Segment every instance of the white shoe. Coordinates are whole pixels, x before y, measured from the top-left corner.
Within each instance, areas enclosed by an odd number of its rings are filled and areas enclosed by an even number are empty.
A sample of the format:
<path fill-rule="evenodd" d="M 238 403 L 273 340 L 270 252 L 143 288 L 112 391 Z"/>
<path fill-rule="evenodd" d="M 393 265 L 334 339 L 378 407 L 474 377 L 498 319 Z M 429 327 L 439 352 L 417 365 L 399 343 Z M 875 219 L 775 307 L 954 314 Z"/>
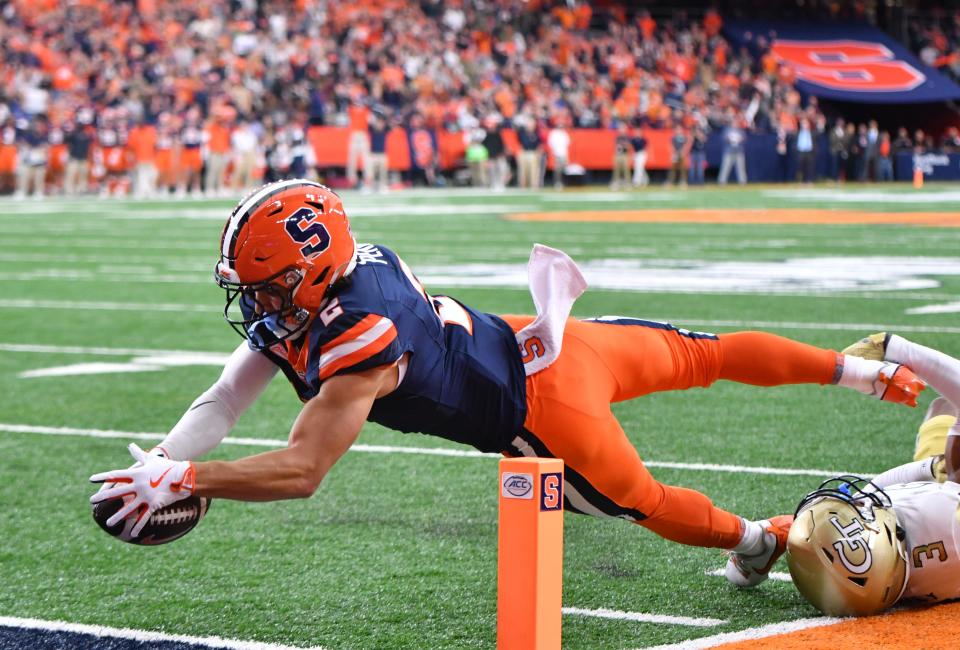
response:
<path fill-rule="evenodd" d="M 758 554 L 749 555 L 733 552 L 729 556 L 725 571 L 725 576 L 730 583 L 742 588 L 749 588 L 760 584 L 768 578 L 769 570 L 786 549 L 786 544 L 789 531 L 794 519 L 794 515 L 782 515 L 758 522 L 764 530 L 763 537 L 763 548 Z"/>

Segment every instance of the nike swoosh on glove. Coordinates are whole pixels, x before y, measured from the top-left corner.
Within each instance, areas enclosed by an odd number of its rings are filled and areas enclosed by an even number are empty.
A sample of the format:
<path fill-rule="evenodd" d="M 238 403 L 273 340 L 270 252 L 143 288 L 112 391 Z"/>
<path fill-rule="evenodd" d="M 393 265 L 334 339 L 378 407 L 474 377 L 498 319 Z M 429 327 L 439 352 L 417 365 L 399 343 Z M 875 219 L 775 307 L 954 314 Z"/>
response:
<path fill-rule="evenodd" d="M 166 458 L 168 457 L 167 452 L 161 447 L 155 446 L 146 453 L 149 455 L 154 455 Z M 102 492 L 108 489 L 113 488 L 116 484 L 108 481 L 102 483 L 98 491 Z M 130 468 L 139 467 L 143 464 L 138 461 L 133 464 Z"/>
<path fill-rule="evenodd" d="M 195 469 L 193 463 L 188 461 L 173 461 L 158 455 L 147 454 L 133 442 L 127 447 L 137 464 L 132 467 L 94 474 L 88 479 L 94 483 L 110 482 L 117 484 L 110 488 L 99 491 L 90 497 L 90 502 L 95 504 L 109 499 L 122 498 L 125 505 L 106 521 L 107 525 L 112 526 L 136 512 L 136 523 L 131 532 L 131 537 L 137 537 L 149 519 L 151 514 L 164 507 L 191 496 L 195 486 Z"/>

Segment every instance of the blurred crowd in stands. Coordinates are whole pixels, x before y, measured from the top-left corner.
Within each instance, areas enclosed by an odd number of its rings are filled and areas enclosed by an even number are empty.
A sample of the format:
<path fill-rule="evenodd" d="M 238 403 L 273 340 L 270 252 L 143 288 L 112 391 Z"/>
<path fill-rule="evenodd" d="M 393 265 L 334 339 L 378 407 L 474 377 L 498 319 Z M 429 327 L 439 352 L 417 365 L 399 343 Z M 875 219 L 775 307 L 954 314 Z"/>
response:
<path fill-rule="evenodd" d="M 938 141 L 923 133 L 882 133 L 875 124 L 829 124 L 814 97 L 804 102 L 795 88 L 793 71 L 767 53 L 758 58 L 732 48 L 721 35 L 723 19 L 714 9 L 692 19 L 680 10 L 668 20 L 614 6 L 600 10 L 581 0 L 262 0 L 70 0 L 0 0 L 0 193 L 129 194 L 137 196 L 235 193 L 272 178 L 318 174 L 307 130 L 320 125 L 349 127 L 346 183 L 381 190 L 390 183 L 386 157 L 387 135 L 398 125 L 408 132 L 414 183 L 438 184 L 448 180 L 439 167 L 436 130 L 463 134 L 466 177 L 475 184 L 502 188 L 514 178 L 521 188 L 544 183 L 546 152 L 557 164 L 551 181 L 561 186 L 573 128 L 602 128 L 616 133 L 612 183 L 617 187 L 647 183 L 645 129 L 670 129 L 672 156 L 667 182 L 704 183 L 707 134 L 722 134 L 724 150 L 718 181 L 746 180 L 744 141 L 747 133 L 777 133 L 777 151 L 797 179 L 813 181 L 815 150 L 828 147 L 832 178 L 888 180 L 890 154 L 902 149 L 960 148 L 956 129 Z M 920 56 L 955 56 L 960 22 L 955 17 L 917 28 Z"/>
<path fill-rule="evenodd" d="M 908 26 L 909 47 L 916 52 L 923 63 L 946 73 L 956 80 L 960 80 L 960 7 L 949 10 L 934 8 L 926 18 L 911 21 Z"/>

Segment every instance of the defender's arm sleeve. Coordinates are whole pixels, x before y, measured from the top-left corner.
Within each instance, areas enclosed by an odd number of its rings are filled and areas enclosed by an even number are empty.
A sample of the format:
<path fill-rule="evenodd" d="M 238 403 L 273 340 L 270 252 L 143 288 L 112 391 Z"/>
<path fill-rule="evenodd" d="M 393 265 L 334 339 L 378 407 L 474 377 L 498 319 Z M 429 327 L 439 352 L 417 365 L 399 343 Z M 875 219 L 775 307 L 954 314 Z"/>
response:
<path fill-rule="evenodd" d="M 173 460 L 190 460 L 200 456 L 215 448 L 230 431 L 243 412 L 249 408 L 266 387 L 279 368 L 263 354 L 251 350 L 244 341 L 230 356 L 219 379 L 206 391 L 198 397 L 165 438 L 158 446 Z"/>
<path fill-rule="evenodd" d="M 920 461 L 916 461 L 892 468 L 874 477 L 870 481 L 882 489 L 890 485 L 922 481 L 933 481 L 937 479 L 934 466 L 939 457 L 932 457 Z"/>

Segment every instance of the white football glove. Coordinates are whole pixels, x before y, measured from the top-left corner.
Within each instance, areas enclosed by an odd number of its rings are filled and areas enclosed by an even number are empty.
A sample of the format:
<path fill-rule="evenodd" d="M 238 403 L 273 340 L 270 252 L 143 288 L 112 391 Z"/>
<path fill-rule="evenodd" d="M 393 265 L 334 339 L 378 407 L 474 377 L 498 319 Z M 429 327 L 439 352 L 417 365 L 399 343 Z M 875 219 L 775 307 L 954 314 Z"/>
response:
<path fill-rule="evenodd" d="M 155 455 L 163 458 L 167 458 L 169 457 L 165 450 L 159 446 L 155 446 L 146 453 L 149 455 Z M 102 483 L 98 491 L 98 492 L 102 492 L 112 488 L 117 484 L 107 481 Z M 141 462 L 137 461 L 127 469 L 130 469 L 142 466 Z"/>
<path fill-rule="evenodd" d="M 127 448 L 137 463 L 133 467 L 94 474 L 89 480 L 95 483 L 109 482 L 117 484 L 112 487 L 99 491 L 90 497 L 90 503 L 96 503 L 115 498 L 124 498 L 124 506 L 106 521 L 108 526 L 113 526 L 137 510 L 136 523 L 131 532 L 131 537 L 137 537 L 153 512 L 190 496 L 195 486 L 195 471 L 192 461 L 173 461 L 158 455 L 148 454 L 133 442 Z"/>

